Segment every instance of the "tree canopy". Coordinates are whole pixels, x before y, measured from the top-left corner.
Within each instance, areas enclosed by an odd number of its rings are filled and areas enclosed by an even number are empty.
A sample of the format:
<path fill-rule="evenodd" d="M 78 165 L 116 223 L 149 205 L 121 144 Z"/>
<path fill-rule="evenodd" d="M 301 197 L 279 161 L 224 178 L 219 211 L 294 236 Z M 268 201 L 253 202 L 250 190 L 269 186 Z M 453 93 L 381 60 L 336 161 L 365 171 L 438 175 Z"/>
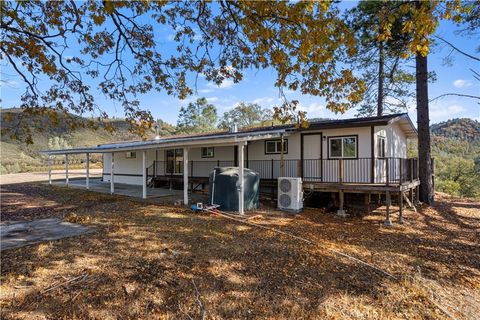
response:
<path fill-rule="evenodd" d="M 218 121 L 217 111 L 214 105 L 208 103 L 207 99 L 203 98 L 199 98 L 194 102 L 189 103 L 187 107 L 182 107 L 180 110 L 178 119 L 177 124 L 177 131 L 184 133 L 205 132 L 214 130 Z"/>
<path fill-rule="evenodd" d="M 235 123 L 239 128 L 248 127 L 261 124 L 264 120 L 271 120 L 273 117 L 273 112 L 268 109 L 264 109 L 259 105 L 255 103 L 247 103 L 241 102 L 234 108 L 224 113 L 220 121 L 219 128 L 222 129 L 229 129 Z"/>
<path fill-rule="evenodd" d="M 315 2 L 290 2 L 282 1 L 264 2 L 230 1 L 208 2 L 203 1 L 159 2 L 139 1 L 103 2 L 90 0 L 81 3 L 70 1 L 2 1 L 1 6 L 2 49 L 0 58 L 9 64 L 26 85 L 21 107 L 27 112 L 47 114 L 54 119 L 59 111 L 76 114 L 96 113 L 100 119 L 109 117 L 96 100 L 97 88 L 108 98 L 121 103 L 126 117 L 140 134 L 153 124 L 152 117 L 146 106 L 139 106 L 138 95 L 152 90 L 163 91 L 183 99 L 193 93 L 199 74 L 207 80 L 219 84 L 226 79 L 241 82 L 244 70 L 251 68 L 272 68 L 276 74 L 275 86 L 300 91 L 305 94 L 325 97 L 327 108 L 337 112 L 343 112 L 360 100 L 364 89 L 363 82 L 358 80 L 351 71 L 338 63 L 338 57 L 355 53 L 354 37 L 339 16 L 339 11 L 331 1 Z M 159 26 L 173 33 L 177 50 L 166 50 L 156 39 Z M 78 126 L 72 118 L 70 126 Z M 88 79 L 94 81 L 95 87 L 89 84 Z M 29 129 L 23 128 L 28 139 Z"/>

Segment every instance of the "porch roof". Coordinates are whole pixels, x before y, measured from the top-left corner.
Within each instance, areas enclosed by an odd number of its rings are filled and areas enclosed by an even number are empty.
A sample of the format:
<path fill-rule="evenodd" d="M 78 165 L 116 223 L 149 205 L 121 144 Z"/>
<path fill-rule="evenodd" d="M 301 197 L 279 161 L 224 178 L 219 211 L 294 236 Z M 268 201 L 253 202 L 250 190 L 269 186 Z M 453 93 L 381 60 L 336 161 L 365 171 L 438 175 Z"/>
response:
<path fill-rule="evenodd" d="M 228 145 L 232 145 L 244 142 L 274 138 L 278 138 L 283 134 L 288 135 L 286 128 L 264 128 L 267 130 L 251 132 L 250 131 L 232 132 L 223 132 L 194 136 L 167 137 L 153 140 L 137 141 L 97 145 L 99 146 L 82 148 L 55 150 L 45 150 L 40 152 L 49 155 L 56 155 L 88 153 L 101 153 L 138 150 L 144 150 L 162 148 L 189 147 L 199 147 L 208 144 L 209 146 Z"/>

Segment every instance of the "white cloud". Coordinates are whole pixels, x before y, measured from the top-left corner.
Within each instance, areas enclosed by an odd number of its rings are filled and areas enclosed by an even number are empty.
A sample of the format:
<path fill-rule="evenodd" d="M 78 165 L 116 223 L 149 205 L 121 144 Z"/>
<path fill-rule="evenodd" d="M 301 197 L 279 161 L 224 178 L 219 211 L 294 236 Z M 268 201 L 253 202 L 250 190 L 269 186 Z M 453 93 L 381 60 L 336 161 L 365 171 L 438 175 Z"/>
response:
<path fill-rule="evenodd" d="M 305 104 L 300 103 L 298 109 L 307 113 L 307 118 L 312 119 L 310 118 L 326 117 L 327 109 L 326 111 L 325 105 L 317 102 L 312 102 L 312 103 L 304 105 Z"/>
<path fill-rule="evenodd" d="M 458 79 L 453 82 L 453 85 L 457 88 L 464 88 L 469 87 L 473 84 L 468 80 L 466 80 Z"/>
<path fill-rule="evenodd" d="M 213 89 L 212 89 L 204 88 L 206 89 L 201 89 L 197 91 L 200 93 L 209 93 L 213 92 Z"/>
<path fill-rule="evenodd" d="M 271 97 L 260 97 L 262 98 L 257 98 L 251 101 L 251 103 L 258 104 L 261 106 L 265 107 L 267 106 L 271 106 L 275 99 Z"/>
<path fill-rule="evenodd" d="M 233 80 L 229 79 L 225 79 L 220 85 L 218 85 L 214 83 L 208 83 L 207 86 L 211 88 L 223 89 L 230 88 L 235 84 Z"/>
<path fill-rule="evenodd" d="M 208 97 L 206 98 L 209 103 L 217 102 L 219 99 L 218 97 Z"/>
<path fill-rule="evenodd" d="M 10 87 L 14 87 L 19 83 L 16 80 L 6 79 L 2 79 L 0 82 L 5 85 L 12 86 Z"/>
<path fill-rule="evenodd" d="M 432 104 L 430 107 L 430 116 L 432 119 L 441 120 L 452 118 L 466 110 L 463 106 L 456 104 L 435 103 L 437 104 Z"/>

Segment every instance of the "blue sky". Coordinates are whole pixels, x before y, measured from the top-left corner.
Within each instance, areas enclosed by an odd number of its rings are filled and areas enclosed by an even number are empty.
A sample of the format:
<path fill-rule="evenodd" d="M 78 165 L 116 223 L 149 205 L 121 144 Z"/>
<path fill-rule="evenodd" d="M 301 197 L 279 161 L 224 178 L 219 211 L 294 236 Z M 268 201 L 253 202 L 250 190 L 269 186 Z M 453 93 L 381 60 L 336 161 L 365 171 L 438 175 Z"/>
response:
<path fill-rule="evenodd" d="M 281 103 L 278 88 L 274 88 L 275 73 L 272 69 L 264 70 L 245 70 L 242 82 L 235 84 L 229 79 L 219 86 L 200 79 L 197 88 L 197 95 L 191 96 L 185 100 L 180 100 L 164 93 L 153 91 L 140 97 L 141 107 L 150 110 L 155 118 L 160 118 L 170 123 L 176 123 L 179 108 L 200 97 L 205 97 L 216 106 L 220 115 L 224 112 L 231 109 L 241 102 L 255 102 L 267 108 L 271 108 Z M 436 71 L 437 81 L 429 85 L 429 94 L 430 98 L 446 93 L 455 93 L 475 95 L 480 95 L 480 84 L 474 78 L 470 68 L 480 72 L 479 63 L 460 54 L 452 53 L 453 61 L 451 65 L 445 64 L 445 58 L 451 51 L 447 45 L 440 43 L 432 48 L 432 52 L 429 56 L 429 71 Z M 431 124 L 453 118 L 465 117 L 480 120 L 480 106 L 476 100 L 452 96 L 439 99 L 431 103 L 430 108 Z M 301 109 L 306 111 L 308 117 L 346 118 L 355 116 L 356 111 L 352 109 L 343 114 L 335 114 L 325 109 L 325 101 L 320 97 L 306 96 L 296 92 L 287 92 L 287 98 L 299 100 L 301 105 Z M 19 78 L 14 76 L 14 72 L 2 61 L 2 79 L 1 96 L 3 108 L 14 107 L 19 104 L 20 97 L 24 90 L 23 84 Z M 459 28 L 450 22 L 442 22 L 437 30 L 437 34 L 453 43 L 461 49 L 471 54 L 480 55 L 474 51 L 478 48 L 479 39 L 458 36 L 454 31 Z M 123 117 L 123 111 L 122 106 L 106 99 L 98 94 L 97 102 L 112 116 Z M 157 42 L 170 46 L 174 45 L 172 37 L 167 30 L 158 30 L 155 34 Z M 416 123 L 415 101 L 411 101 L 409 112 L 412 119 Z M 341 5 L 345 7 L 353 6 L 353 1 Z M 74 53 L 76 47 L 69 49 Z M 413 59 L 410 64 L 414 67 Z"/>

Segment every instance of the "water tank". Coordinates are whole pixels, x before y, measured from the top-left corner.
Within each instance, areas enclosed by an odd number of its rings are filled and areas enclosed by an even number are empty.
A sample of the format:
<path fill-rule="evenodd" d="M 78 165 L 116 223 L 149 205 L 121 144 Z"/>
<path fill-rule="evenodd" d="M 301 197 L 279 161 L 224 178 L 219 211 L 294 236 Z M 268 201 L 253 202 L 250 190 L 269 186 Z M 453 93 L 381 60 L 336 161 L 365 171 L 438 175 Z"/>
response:
<path fill-rule="evenodd" d="M 239 167 L 217 167 L 209 174 L 209 200 L 210 204 L 215 204 L 220 206 L 220 210 L 229 211 L 239 211 L 239 206 L 238 202 L 239 196 Z M 259 206 L 259 174 L 252 170 L 244 168 L 244 209 L 247 210 L 257 209 Z"/>

